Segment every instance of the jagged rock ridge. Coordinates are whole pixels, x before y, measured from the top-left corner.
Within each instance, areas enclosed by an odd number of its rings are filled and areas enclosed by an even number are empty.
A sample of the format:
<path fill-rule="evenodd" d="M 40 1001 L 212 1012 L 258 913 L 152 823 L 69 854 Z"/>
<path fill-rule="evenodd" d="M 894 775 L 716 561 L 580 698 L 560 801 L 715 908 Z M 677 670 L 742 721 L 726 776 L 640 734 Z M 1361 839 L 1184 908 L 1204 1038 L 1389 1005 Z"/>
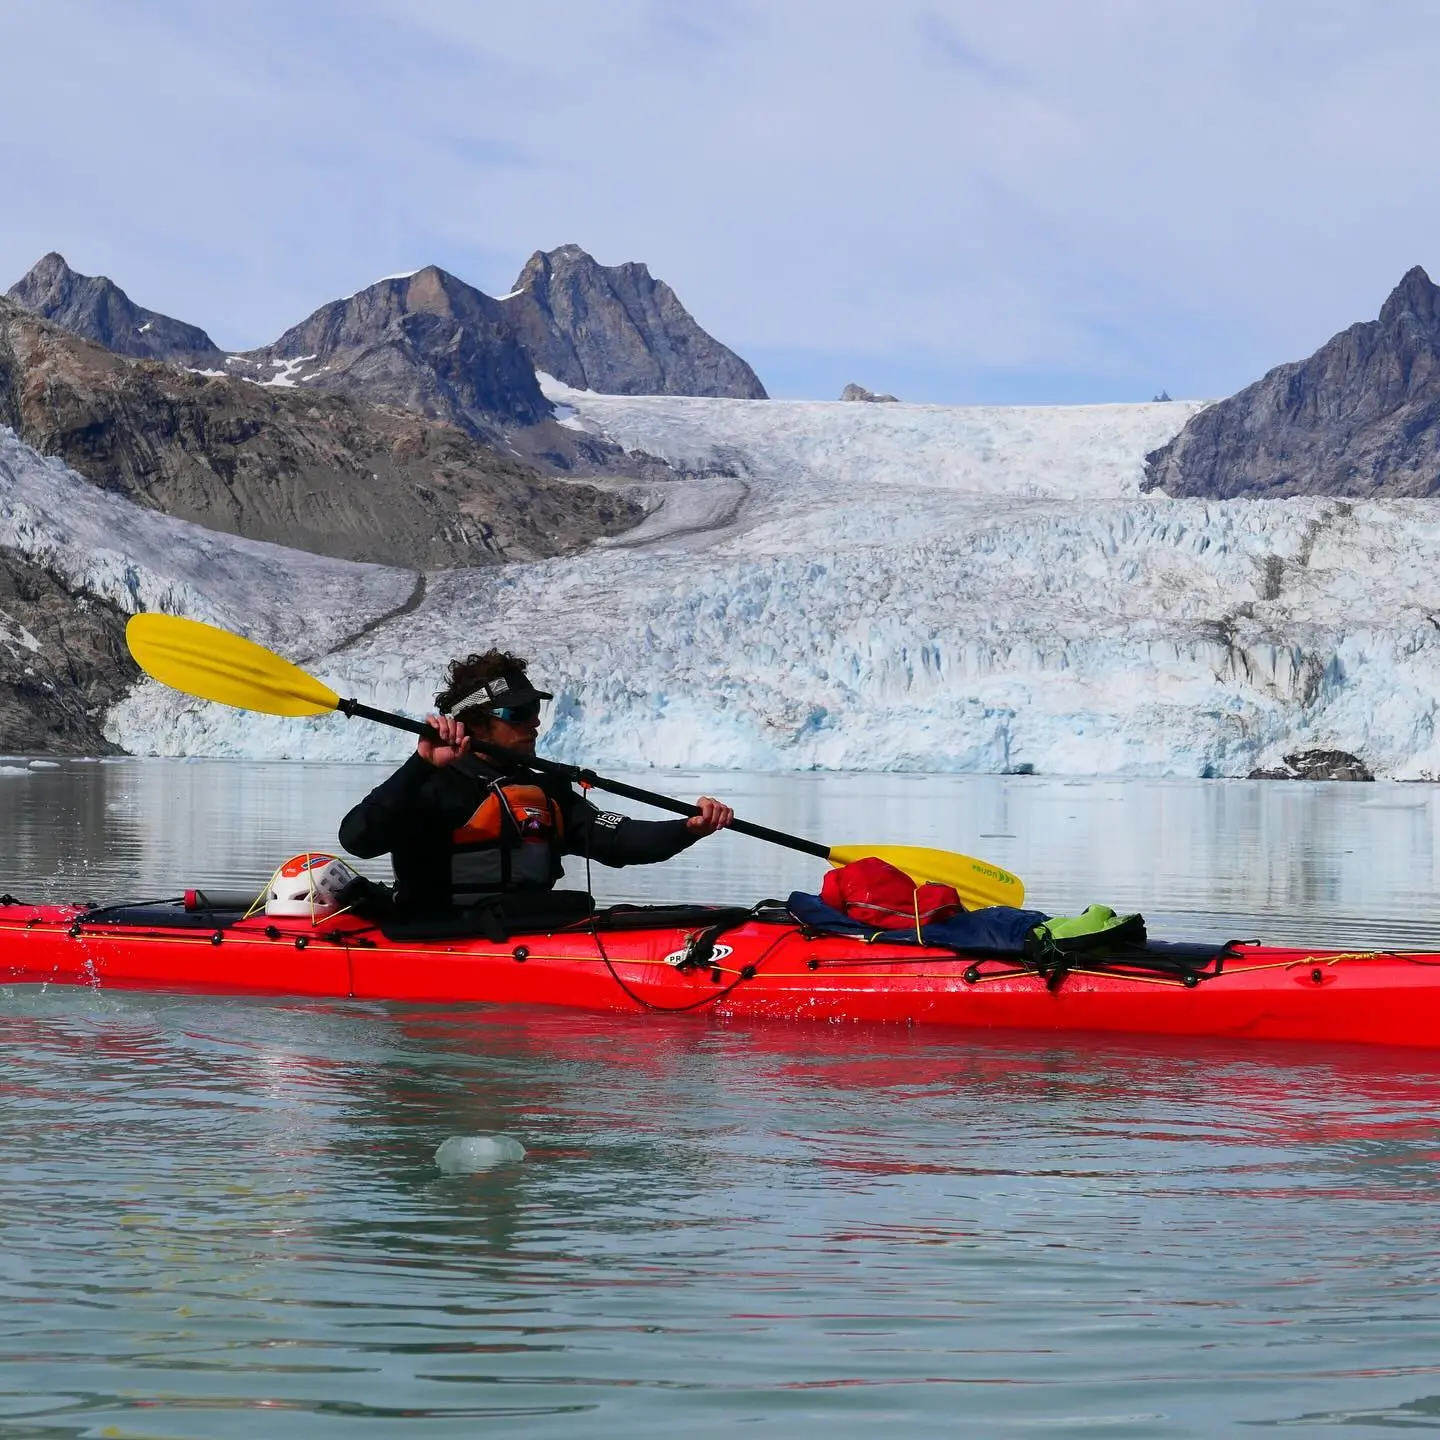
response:
<path fill-rule="evenodd" d="M 122 355 L 201 367 L 215 366 L 223 362 L 223 354 L 205 331 L 137 305 L 107 277 L 84 276 L 71 269 L 62 255 L 51 251 L 6 293 L 19 306 Z"/>
<path fill-rule="evenodd" d="M 457 429 L 398 409 L 357 404 L 343 395 L 261 387 L 236 379 L 207 377 L 173 366 L 127 359 L 0 300 L 0 420 L 41 453 L 56 455 L 89 480 L 135 501 L 212 529 L 343 558 L 415 567 L 489 563 L 557 554 L 637 524 L 643 513 L 638 501 L 581 484 L 548 478 Z"/>
<path fill-rule="evenodd" d="M 839 398 L 842 402 L 888 403 L 898 403 L 898 397 L 888 393 L 876 393 L 857 383 L 852 382 L 845 385 Z"/>
<path fill-rule="evenodd" d="M 409 275 L 385 278 L 345 299 L 325 305 L 268 347 L 226 357 L 224 372 L 273 388 L 339 391 L 362 403 L 399 407 L 453 425 L 477 439 L 552 472 L 640 477 L 653 473 L 659 463 L 644 457 L 630 457 L 609 441 L 556 423 L 553 408 L 542 394 L 532 359 L 513 334 L 511 321 L 497 301 L 437 266 L 430 266 Z"/>
<path fill-rule="evenodd" d="M 366 404 L 400 407 L 455 426 L 473 437 L 549 472 L 647 480 L 664 479 L 669 469 L 651 457 L 629 454 L 600 436 L 558 423 L 539 386 L 535 370 L 547 369 L 583 389 L 765 396 L 749 367 L 698 327 L 668 288 L 652 279 L 643 264 L 604 268 L 574 246 L 531 260 L 527 272 L 542 262 L 561 296 L 556 308 L 521 290 L 499 302 L 436 266 L 382 280 L 350 296 L 323 306 L 272 344 L 245 352 L 222 353 L 203 331 L 136 305 L 108 279 L 77 275 L 57 253 L 45 256 L 11 292 L 18 304 L 114 351 L 246 380 L 273 389 L 332 390 Z"/>
<path fill-rule="evenodd" d="M 1175 439 L 1146 457 L 1145 490 L 1163 489 L 1170 497 L 1219 498 L 1324 495 L 1355 497 L 1440 495 L 1440 291 L 1418 265 L 1407 272 L 1383 305 L 1378 320 L 1351 325 L 1303 361 L 1281 365 L 1235 395 L 1196 414 Z"/>
<path fill-rule="evenodd" d="M 499 301 L 536 368 L 575 388 L 618 394 L 659 394 L 764 399 L 767 394 L 751 367 L 697 324 L 668 285 L 653 278 L 642 262 L 603 267 L 577 245 L 566 245 L 549 252 L 535 252 L 523 268 L 510 294 Z"/>

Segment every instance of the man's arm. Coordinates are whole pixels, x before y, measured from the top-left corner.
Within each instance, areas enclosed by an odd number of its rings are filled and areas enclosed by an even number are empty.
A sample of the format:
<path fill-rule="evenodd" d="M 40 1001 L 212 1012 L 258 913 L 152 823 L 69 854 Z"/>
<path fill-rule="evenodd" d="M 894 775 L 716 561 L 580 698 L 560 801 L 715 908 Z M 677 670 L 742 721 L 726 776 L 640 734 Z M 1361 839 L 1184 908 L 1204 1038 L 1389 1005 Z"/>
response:
<path fill-rule="evenodd" d="M 571 802 L 566 815 L 566 835 L 564 849 L 570 853 L 584 855 L 612 867 L 663 861 L 671 858 L 701 838 L 728 823 L 733 812 L 718 802 L 702 796 L 701 814 L 686 820 L 644 821 L 610 812 L 601 812 L 587 800 L 571 792 Z"/>
<path fill-rule="evenodd" d="M 439 773 L 432 763 L 416 754 L 346 814 L 340 825 L 339 840 L 345 850 L 359 857 L 370 858 L 389 852 L 430 830 L 445 827 L 447 819 L 444 808 L 436 805 L 431 780 Z"/>

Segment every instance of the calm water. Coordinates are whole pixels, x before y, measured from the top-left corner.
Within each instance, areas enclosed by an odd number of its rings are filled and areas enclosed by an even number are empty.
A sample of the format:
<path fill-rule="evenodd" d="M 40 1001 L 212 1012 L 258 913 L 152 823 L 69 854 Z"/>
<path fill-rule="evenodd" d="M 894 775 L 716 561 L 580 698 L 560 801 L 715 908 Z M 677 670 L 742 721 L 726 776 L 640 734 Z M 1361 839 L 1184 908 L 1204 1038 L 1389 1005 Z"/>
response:
<path fill-rule="evenodd" d="M 866 1028 L 721 1025 L 689 1017 L 602 1018 L 523 1010 L 207 1000 L 17 987 L 0 993 L 0 1436 L 562 1436 L 999 1433 L 1201 1435 L 1249 1424 L 1293 1432 L 1440 1427 L 1440 1055 L 1282 1046 L 1141 1045 Z M 913 840 L 985 854 L 1024 875 L 1035 906 L 1063 913 L 1095 900 L 1144 910 L 1156 933 L 1440 943 L 1438 792 L 1428 787 L 652 774 L 629 779 L 690 797 L 711 787 L 753 819 L 830 841 Z M 0 891 L 101 900 L 208 884 L 256 884 L 291 850 L 330 842 L 336 818 L 383 770 L 141 761 L 34 770 L 0 761 Z M 594 873 L 605 898 L 753 898 L 819 882 L 815 863 L 726 835 L 661 868 Z M 504 1134 L 525 1144 L 526 1159 L 478 1175 L 442 1175 L 433 1154 L 446 1137 Z"/>

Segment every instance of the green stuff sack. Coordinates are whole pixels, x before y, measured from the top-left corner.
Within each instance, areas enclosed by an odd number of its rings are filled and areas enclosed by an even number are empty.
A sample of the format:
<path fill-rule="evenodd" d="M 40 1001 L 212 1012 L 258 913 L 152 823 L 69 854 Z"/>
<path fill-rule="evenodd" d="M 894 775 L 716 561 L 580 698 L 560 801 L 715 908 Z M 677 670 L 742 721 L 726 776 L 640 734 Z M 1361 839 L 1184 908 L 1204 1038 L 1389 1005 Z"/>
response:
<path fill-rule="evenodd" d="M 1118 915 L 1109 906 L 1091 905 L 1081 915 L 1073 917 L 1055 917 L 1033 928 L 1026 943 L 1026 955 L 1080 954 L 1097 948 L 1130 945 L 1144 945 L 1147 937 L 1143 916 L 1139 914 Z"/>

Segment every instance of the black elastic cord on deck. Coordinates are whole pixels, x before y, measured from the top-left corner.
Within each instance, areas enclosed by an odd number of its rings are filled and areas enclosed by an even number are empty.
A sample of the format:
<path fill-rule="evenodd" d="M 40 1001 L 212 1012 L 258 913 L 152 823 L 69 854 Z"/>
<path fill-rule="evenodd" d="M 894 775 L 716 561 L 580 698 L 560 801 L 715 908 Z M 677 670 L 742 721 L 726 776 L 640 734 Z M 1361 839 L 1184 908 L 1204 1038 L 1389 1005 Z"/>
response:
<path fill-rule="evenodd" d="M 598 923 L 598 917 L 593 910 L 589 928 L 598 953 L 610 976 L 619 988 L 634 1004 L 651 1013 L 668 1014 L 680 1014 L 695 1011 L 722 1001 L 740 985 L 755 976 L 759 967 L 790 932 L 788 928 L 782 931 L 757 960 L 743 966 L 732 982 L 693 1001 L 677 1006 L 658 1005 L 637 994 L 619 973 L 605 948 Z M 587 830 L 587 842 L 583 855 L 586 866 L 586 890 L 593 896 L 593 881 Z"/>

